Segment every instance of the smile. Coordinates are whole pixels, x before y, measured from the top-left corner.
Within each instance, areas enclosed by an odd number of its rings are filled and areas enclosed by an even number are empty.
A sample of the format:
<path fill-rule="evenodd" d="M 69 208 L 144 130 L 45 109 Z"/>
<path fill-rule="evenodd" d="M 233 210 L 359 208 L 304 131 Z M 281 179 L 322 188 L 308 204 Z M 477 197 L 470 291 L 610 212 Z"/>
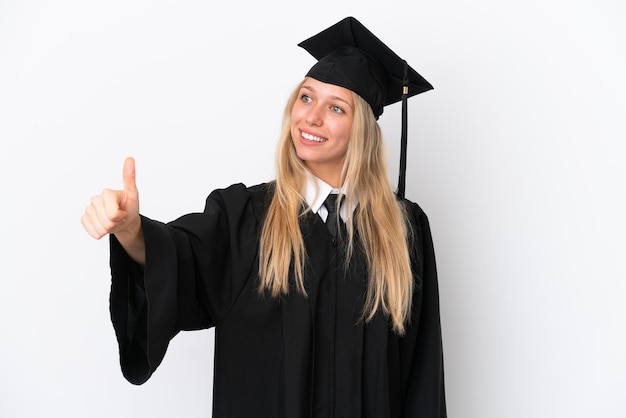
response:
<path fill-rule="evenodd" d="M 320 143 L 328 141 L 328 140 L 329 139 L 320 137 L 303 132 L 301 132 L 302 136 L 305 140 Z"/>

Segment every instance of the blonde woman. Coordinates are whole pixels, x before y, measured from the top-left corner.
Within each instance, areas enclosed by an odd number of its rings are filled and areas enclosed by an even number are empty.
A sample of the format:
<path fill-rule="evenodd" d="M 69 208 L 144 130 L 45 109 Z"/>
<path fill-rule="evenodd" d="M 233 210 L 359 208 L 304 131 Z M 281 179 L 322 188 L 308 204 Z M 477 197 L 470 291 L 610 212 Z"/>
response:
<path fill-rule="evenodd" d="M 112 279 L 111 314 L 120 348 L 122 372 L 131 383 L 141 384 L 149 378 L 163 359 L 169 342 L 179 331 L 216 327 L 213 417 L 446 417 L 437 280 L 429 224 L 421 208 L 394 191 L 388 181 L 381 133 L 377 120 L 385 106 L 433 87 L 354 18 L 347 18 L 300 44 L 318 60 L 287 101 L 276 157 L 276 181 L 251 187 L 238 184 L 212 192 L 202 213 L 185 215 L 166 225 L 140 215 L 133 158 L 126 159 L 123 172 L 124 190 L 106 192 L 92 199 L 81 221 L 95 239 L 110 234 Z"/>

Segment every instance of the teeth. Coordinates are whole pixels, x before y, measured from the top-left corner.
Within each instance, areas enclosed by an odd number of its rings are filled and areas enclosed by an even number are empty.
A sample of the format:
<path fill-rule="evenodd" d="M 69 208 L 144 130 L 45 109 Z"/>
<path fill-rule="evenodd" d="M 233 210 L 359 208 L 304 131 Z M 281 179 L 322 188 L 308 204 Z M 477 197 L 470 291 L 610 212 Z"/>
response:
<path fill-rule="evenodd" d="M 328 139 L 319 137 L 303 132 L 302 132 L 302 136 L 307 140 L 321 143 L 322 142 L 326 142 L 327 140 Z"/>

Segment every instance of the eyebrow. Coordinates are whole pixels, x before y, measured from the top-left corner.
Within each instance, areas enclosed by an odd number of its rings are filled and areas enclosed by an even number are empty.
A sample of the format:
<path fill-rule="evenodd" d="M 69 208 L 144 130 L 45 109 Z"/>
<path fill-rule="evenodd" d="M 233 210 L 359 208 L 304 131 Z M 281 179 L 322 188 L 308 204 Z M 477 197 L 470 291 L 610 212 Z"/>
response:
<path fill-rule="evenodd" d="M 334 100 L 340 101 L 346 104 L 351 109 L 353 109 L 353 106 L 345 99 L 341 97 L 333 95 L 331 95 L 330 98 Z M 310 86 L 306 85 L 304 85 L 300 88 L 308 90 L 314 93 L 316 92 L 314 88 Z"/>

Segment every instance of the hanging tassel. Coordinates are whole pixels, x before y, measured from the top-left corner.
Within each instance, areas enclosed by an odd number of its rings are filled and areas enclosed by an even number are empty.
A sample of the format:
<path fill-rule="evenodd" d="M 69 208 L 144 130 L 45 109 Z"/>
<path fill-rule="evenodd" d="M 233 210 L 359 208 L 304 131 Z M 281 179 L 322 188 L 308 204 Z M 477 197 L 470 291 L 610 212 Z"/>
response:
<path fill-rule="evenodd" d="M 400 199 L 404 199 L 405 195 L 406 175 L 407 144 L 407 102 L 409 85 L 408 76 L 408 65 L 406 61 L 404 61 L 404 67 L 403 89 L 402 98 L 402 114 L 401 137 L 400 162 L 399 171 L 399 177 L 397 195 Z"/>

